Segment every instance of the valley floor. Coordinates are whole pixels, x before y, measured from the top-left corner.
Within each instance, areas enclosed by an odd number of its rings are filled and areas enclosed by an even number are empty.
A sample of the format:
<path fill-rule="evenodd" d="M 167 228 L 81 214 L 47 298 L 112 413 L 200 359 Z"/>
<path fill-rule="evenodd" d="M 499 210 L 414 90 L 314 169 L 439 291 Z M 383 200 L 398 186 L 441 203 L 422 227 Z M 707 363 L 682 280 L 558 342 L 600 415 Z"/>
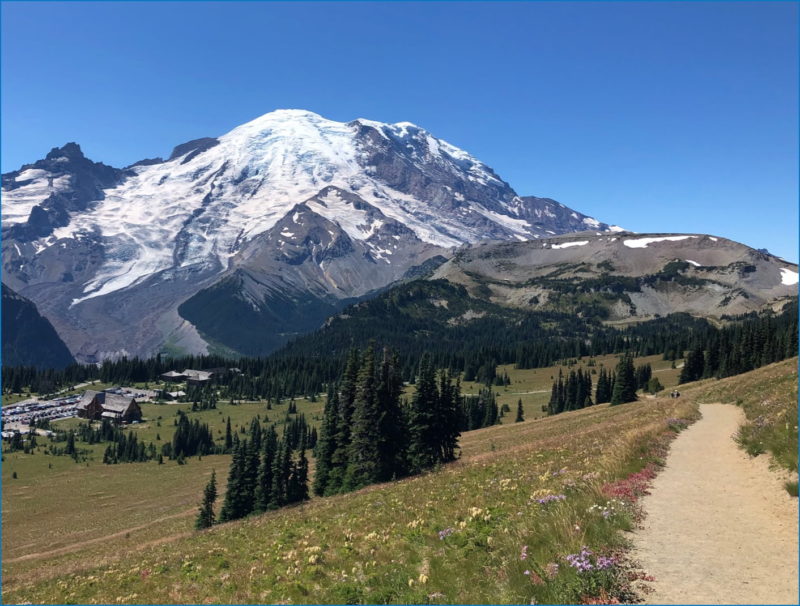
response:
<path fill-rule="evenodd" d="M 785 491 L 778 474 L 770 471 L 766 457 L 750 458 L 734 443 L 733 436 L 745 419 L 741 408 L 720 404 L 704 404 L 699 407 L 703 418 L 680 434 L 673 444 L 665 468 L 655 479 L 650 495 L 643 499 L 642 505 L 647 514 L 643 530 L 636 534 L 634 555 L 643 568 L 655 578 L 654 592 L 646 597 L 649 604 L 798 604 L 798 502 Z"/>

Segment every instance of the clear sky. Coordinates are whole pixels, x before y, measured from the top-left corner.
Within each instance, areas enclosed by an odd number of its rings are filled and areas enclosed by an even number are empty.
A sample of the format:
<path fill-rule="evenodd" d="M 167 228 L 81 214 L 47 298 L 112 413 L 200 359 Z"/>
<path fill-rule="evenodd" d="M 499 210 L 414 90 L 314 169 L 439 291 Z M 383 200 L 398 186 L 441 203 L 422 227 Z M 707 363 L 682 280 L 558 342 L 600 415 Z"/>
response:
<path fill-rule="evenodd" d="M 798 4 L 791 2 L 647 2 L 243 3 L 3 2 L 2 11 L 2 171 L 10 171 L 44 156 L 51 147 L 76 140 L 91 159 L 122 167 L 143 158 L 168 155 L 174 145 L 197 137 L 217 135 L 275 108 L 305 108 L 341 122 L 361 117 L 388 122 L 412 121 L 485 161 L 520 194 L 552 197 L 580 211 L 636 231 L 704 232 L 728 237 L 796 261 L 798 255 Z"/>

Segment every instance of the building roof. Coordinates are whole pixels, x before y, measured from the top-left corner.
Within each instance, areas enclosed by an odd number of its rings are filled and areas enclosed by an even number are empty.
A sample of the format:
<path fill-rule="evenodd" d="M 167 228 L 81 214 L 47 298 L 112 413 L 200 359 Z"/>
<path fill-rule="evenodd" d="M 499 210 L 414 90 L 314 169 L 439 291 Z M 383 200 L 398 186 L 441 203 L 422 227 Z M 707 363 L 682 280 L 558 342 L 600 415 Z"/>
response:
<path fill-rule="evenodd" d="M 181 377 L 181 378 L 187 376 L 183 373 L 181 373 L 174 371 L 167 371 L 169 372 L 162 373 L 161 376 L 164 377 L 176 378 Z"/>
<path fill-rule="evenodd" d="M 183 375 L 190 379 L 197 380 L 209 380 L 214 373 L 207 371 L 187 369 L 183 371 Z"/>
<path fill-rule="evenodd" d="M 91 390 L 86 390 L 83 394 L 79 402 L 77 403 L 76 408 L 80 410 L 86 409 L 96 397 L 102 393 L 97 391 Z M 100 401 L 102 404 L 102 399 Z"/>
<path fill-rule="evenodd" d="M 123 413 L 127 411 L 134 402 L 134 398 L 125 396 L 110 394 L 105 394 L 105 400 L 102 405 L 104 411 L 111 411 L 117 413 Z"/>

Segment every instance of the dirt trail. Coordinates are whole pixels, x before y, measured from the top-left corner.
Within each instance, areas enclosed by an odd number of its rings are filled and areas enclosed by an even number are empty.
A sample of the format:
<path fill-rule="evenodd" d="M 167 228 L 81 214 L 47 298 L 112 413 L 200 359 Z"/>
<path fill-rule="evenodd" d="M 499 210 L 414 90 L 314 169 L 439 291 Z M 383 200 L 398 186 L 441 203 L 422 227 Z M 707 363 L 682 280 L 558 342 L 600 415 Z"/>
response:
<path fill-rule="evenodd" d="M 744 418 L 742 411 L 733 405 L 700 405 L 703 418 L 679 435 L 673 444 L 665 468 L 656 478 L 650 495 L 641 500 L 647 514 L 643 529 L 634 534 L 634 556 L 648 573 L 654 577 L 653 593 L 644 597 L 649 604 L 798 604 L 798 502 L 785 492 L 778 474 L 769 471 L 766 455 L 751 459 L 731 439 Z"/>

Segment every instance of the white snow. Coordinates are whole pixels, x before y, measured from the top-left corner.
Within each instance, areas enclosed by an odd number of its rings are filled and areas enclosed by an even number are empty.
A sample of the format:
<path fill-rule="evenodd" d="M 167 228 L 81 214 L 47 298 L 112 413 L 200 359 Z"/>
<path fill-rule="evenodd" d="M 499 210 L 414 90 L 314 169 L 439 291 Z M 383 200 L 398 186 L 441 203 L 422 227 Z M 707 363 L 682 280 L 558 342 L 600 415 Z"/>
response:
<path fill-rule="evenodd" d="M 595 219 L 591 217 L 585 217 L 582 221 L 583 223 L 595 228 L 599 228 L 600 224 L 600 222 Z"/>
<path fill-rule="evenodd" d="M 680 241 L 696 237 L 686 235 L 684 236 L 672 236 L 656 237 L 632 239 L 623 240 L 624 245 L 631 248 L 645 248 L 652 243 L 666 241 Z"/>
<path fill-rule="evenodd" d="M 20 182 L 31 180 L 31 182 L 15 189 L 2 191 L 2 226 L 7 226 L 27 221 L 33 207 L 41 203 L 52 194 L 66 189 L 69 185 L 70 176 L 66 175 L 57 176 L 42 169 L 27 169 L 18 175 L 15 181 Z"/>
<path fill-rule="evenodd" d="M 715 237 L 713 237 L 709 236 L 709 239 L 715 242 L 716 242 L 719 240 Z"/>
<path fill-rule="evenodd" d="M 135 167 L 135 174 L 117 187 L 105 190 L 105 196 L 92 210 L 74 215 L 69 225 L 55 230 L 55 240 L 100 230 L 107 257 L 92 282 L 85 284 L 83 300 L 130 286 L 154 273 L 176 267 L 226 268 L 234 254 L 249 240 L 270 229 L 297 204 L 313 199 L 327 185 L 355 193 L 386 216 L 410 228 L 422 242 L 448 248 L 475 242 L 485 235 L 481 227 L 471 227 L 464 221 L 479 214 L 502 227 L 512 236 L 522 240 L 530 239 L 529 223 L 516 217 L 512 208 L 520 201 L 508 202 L 508 214 L 484 207 L 457 194 L 461 212 L 433 214 L 429 202 L 392 189 L 364 170 L 364 151 L 356 137 L 360 124 L 335 122 L 303 110 L 277 110 L 240 126 L 218 138 L 219 144 L 182 164 L 186 156 L 159 164 Z M 479 186 L 502 184 L 491 169 L 466 152 L 409 123 L 386 124 L 359 119 L 393 141 L 407 141 L 414 154 L 425 155 L 424 162 Z M 53 192 L 68 186 L 69 176 L 54 177 L 45 171 L 28 169 L 18 176 L 18 181 L 33 180 L 29 184 L 3 194 L 2 225 L 26 221 L 31 209 Z M 320 202 L 307 202 L 312 210 L 341 227 L 352 238 L 364 241 L 376 233 L 384 221 L 368 219 L 366 211 L 358 210 L 333 193 Z M 186 247 L 176 252 L 175 244 L 178 233 Z M 294 223 L 300 222 L 300 213 L 293 212 Z M 40 250 L 46 246 L 41 242 L 33 244 Z M 280 234 L 289 238 L 295 231 Z"/>
<path fill-rule="evenodd" d="M 572 242 L 567 242 L 560 244 L 553 244 L 552 247 L 554 249 L 561 249 L 571 247 L 579 246 L 583 246 L 589 243 L 589 241 L 576 241 Z"/>
<path fill-rule="evenodd" d="M 609 225 L 609 231 L 617 233 L 627 231 L 627 230 L 619 226 L 615 225 L 611 225 L 610 227 Z"/>
<path fill-rule="evenodd" d="M 688 259 L 685 261 L 697 267 L 701 267 L 701 264 L 695 261 Z"/>
<path fill-rule="evenodd" d="M 781 280 L 782 284 L 787 285 L 794 285 L 798 283 L 798 272 L 792 270 L 787 268 L 781 268 Z"/>

